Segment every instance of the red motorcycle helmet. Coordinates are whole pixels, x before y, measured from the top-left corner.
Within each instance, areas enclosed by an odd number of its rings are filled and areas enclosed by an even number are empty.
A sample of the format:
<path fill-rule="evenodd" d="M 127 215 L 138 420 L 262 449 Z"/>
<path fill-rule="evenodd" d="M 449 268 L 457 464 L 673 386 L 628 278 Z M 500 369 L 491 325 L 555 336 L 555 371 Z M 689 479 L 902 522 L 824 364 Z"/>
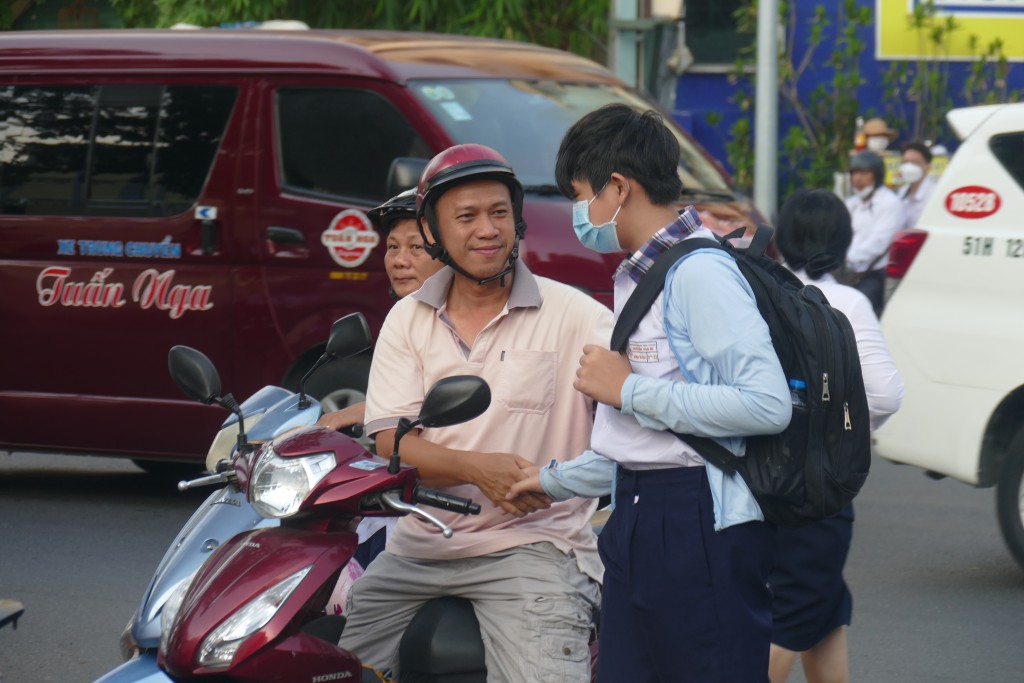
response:
<path fill-rule="evenodd" d="M 416 215 L 425 248 L 430 255 L 470 278 L 477 279 L 453 262 L 441 243 L 440 232 L 434 211 L 434 204 L 443 193 L 462 182 L 491 179 L 504 183 L 509 189 L 512 201 L 515 230 L 515 242 L 506 269 L 497 276 L 477 281 L 483 284 L 507 275 L 512 269 L 515 261 L 518 257 L 519 241 L 525 234 L 526 224 L 523 218 L 524 191 L 511 166 L 503 156 L 491 148 L 478 144 L 464 144 L 451 147 L 435 156 L 427 165 L 421 175 L 416 193 Z M 430 232 L 430 240 L 424 229 L 422 218 L 425 218 Z"/>

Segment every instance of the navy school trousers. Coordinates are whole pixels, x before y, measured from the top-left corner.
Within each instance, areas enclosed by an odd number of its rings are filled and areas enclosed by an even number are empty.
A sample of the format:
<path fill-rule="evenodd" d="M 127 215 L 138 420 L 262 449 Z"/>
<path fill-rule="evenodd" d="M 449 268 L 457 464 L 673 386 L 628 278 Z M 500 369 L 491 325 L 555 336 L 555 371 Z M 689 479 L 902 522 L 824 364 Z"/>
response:
<path fill-rule="evenodd" d="M 597 670 L 597 683 L 767 683 L 772 628 L 770 594 L 765 584 L 774 559 L 775 528 L 763 522 L 749 522 L 715 532 L 713 504 L 705 466 L 639 471 L 618 468 L 615 507 L 599 538 L 599 551 L 605 566 Z"/>

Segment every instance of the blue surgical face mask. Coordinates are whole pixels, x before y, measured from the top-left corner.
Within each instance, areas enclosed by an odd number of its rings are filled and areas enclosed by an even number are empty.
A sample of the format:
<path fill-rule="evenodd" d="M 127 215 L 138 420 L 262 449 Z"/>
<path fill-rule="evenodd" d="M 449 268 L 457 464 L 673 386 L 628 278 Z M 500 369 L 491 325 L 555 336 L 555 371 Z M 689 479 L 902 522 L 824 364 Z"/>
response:
<path fill-rule="evenodd" d="M 617 236 L 615 220 L 622 206 L 618 207 L 610 220 L 601 226 L 596 226 L 592 224 L 589 213 L 590 205 L 602 193 L 607 184 L 590 200 L 581 200 L 574 203 L 573 210 L 573 228 L 579 240 L 584 247 L 600 253 L 614 253 L 622 250 Z"/>

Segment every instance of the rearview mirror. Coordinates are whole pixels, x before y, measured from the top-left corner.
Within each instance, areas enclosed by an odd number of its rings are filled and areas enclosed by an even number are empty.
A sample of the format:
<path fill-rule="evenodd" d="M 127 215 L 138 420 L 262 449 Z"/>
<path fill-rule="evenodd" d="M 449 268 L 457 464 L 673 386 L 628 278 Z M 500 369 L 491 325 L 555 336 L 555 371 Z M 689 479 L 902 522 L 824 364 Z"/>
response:
<path fill-rule="evenodd" d="M 361 313 L 356 312 L 347 315 L 334 322 L 331 327 L 324 355 L 329 359 L 353 356 L 369 348 L 372 343 L 372 336 L 365 316 Z"/>
<path fill-rule="evenodd" d="M 171 348 L 168 355 L 168 365 L 171 377 L 180 390 L 187 396 L 204 404 L 210 404 L 220 397 L 221 389 L 221 382 L 216 369 L 210 359 L 198 350 L 187 346 L 178 345 Z"/>
<path fill-rule="evenodd" d="M 396 157 L 391 164 L 386 181 L 386 195 L 392 197 L 406 190 L 417 186 L 421 175 L 428 163 L 428 159 L 413 157 Z"/>
<path fill-rule="evenodd" d="M 438 381 L 428 391 L 416 420 L 412 421 L 404 417 L 399 420 L 388 468 L 389 473 L 394 474 L 400 470 L 399 442 L 409 431 L 418 426 L 433 428 L 453 425 L 468 421 L 482 414 L 489 407 L 491 396 L 489 387 L 485 380 L 476 376 L 467 375 L 444 378 Z"/>
<path fill-rule="evenodd" d="M 481 377 L 467 375 L 450 377 L 440 380 L 431 387 L 424 400 L 417 420 L 420 425 L 431 428 L 448 426 L 468 421 L 482 414 L 489 406 L 491 396 L 488 384 Z"/>

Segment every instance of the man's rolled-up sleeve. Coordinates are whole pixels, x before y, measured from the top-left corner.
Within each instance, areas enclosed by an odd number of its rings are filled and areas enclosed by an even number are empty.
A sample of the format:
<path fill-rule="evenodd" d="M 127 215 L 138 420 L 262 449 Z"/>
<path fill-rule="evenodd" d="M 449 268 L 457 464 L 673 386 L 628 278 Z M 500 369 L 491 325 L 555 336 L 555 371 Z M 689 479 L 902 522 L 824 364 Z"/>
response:
<path fill-rule="evenodd" d="M 384 430 L 396 428 L 401 417 L 413 418 L 418 415 L 424 396 L 423 370 L 419 354 L 415 353 L 407 331 L 410 327 L 406 322 L 410 318 L 411 307 L 418 303 L 410 300 L 407 305 L 404 301 L 398 303 L 387 316 L 375 346 L 368 382 L 365 418 L 365 434 L 371 435 Z"/>

